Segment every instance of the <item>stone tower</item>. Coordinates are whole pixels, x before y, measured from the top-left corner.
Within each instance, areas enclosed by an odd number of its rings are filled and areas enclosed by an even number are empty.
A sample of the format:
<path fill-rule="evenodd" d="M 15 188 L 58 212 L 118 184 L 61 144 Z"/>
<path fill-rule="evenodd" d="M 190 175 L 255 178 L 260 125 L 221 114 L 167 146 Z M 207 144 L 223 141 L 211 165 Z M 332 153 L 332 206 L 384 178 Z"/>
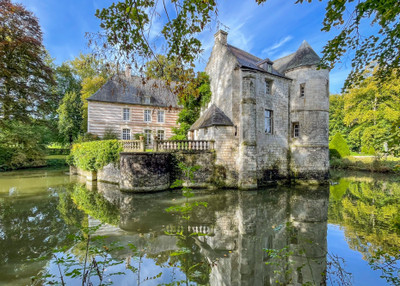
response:
<path fill-rule="evenodd" d="M 290 131 L 289 140 L 291 163 L 290 169 L 295 177 L 311 179 L 323 179 L 327 177 L 329 166 L 329 69 L 318 69 L 320 58 L 305 40 L 296 52 L 284 58 L 278 60 L 274 62 L 274 67 L 283 73 L 292 80 L 290 91 L 289 111 L 290 121 Z"/>

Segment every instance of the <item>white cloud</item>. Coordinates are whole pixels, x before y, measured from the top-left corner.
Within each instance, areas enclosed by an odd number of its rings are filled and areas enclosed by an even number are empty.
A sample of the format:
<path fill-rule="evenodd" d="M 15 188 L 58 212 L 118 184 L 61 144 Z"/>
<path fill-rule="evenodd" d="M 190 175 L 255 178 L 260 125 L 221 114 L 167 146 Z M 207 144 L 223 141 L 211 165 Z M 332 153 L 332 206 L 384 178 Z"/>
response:
<path fill-rule="evenodd" d="M 273 54 L 274 54 L 278 51 L 276 50 L 281 47 L 286 43 L 293 39 L 293 37 L 289 35 L 282 39 L 278 42 L 271 46 L 262 50 L 262 55 Z"/>

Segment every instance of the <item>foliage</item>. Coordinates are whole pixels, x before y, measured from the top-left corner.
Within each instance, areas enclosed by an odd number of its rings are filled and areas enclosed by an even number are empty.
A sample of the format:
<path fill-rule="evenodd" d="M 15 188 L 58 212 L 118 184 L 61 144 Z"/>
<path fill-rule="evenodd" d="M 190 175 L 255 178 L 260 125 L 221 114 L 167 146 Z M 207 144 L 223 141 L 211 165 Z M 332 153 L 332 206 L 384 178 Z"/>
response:
<path fill-rule="evenodd" d="M 182 140 L 187 139 L 187 134 L 191 126 L 199 117 L 201 108 L 206 106 L 209 102 L 211 98 L 210 81 L 208 76 L 205 72 L 197 73 L 197 76 L 187 87 L 179 99 L 179 103 L 183 106 L 183 108 L 178 115 L 178 119 L 177 122 L 180 126 L 177 128 L 172 128 L 175 136 L 171 137 L 171 140 Z"/>
<path fill-rule="evenodd" d="M 82 102 L 80 96 L 75 92 L 67 92 L 63 98 L 61 104 L 58 109 L 58 113 L 59 117 L 58 126 L 60 134 L 62 137 L 64 142 L 72 143 L 78 136 L 80 134 L 82 121 Z"/>
<path fill-rule="evenodd" d="M 183 66 L 179 62 L 168 59 L 165 55 L 157 55 L 156 59 L 151 61 L 147 62 L 145 66 L 145 75 L 150 78 L 164 79 L 167 82 L 178 82 L 184 79 L 185 76 L 190 76 L 192 72 L 191 70 L 185 70 Z"/>
<path fill-rule="evenodd" d="M 367 260 L 373 269 L 382 271 L 382 277 L 395 286 L 399 283 L 392 283 L 398 279 L 398 273 L 400 270 L 398 264 L 400 257 L 398 247 L 400 241 L 399 236 L 400 230 L 399 226 L 400 186 L 398 182 L 391 182 L 380 180 L 364 180 L 361 178 L 354 178 L 338 182 L 340 184 L 346 184 L 346 191 L 340 200 L 331 198 L 329 205 L 329 223 L 338 224 L 344 229 L 346 235 L 346 239 L 351 248 L 362 253 L 364 259 Z"/>
<path fill-rule="evenodd" d="M 115 131 L 115 130 L 110 127 L 106 127 L 108 128 L 105 128 L 104 134 L 102 138 L 103 140 L 107 140 L 118 139 L 118 135 Z"/>
<path fill-rule="evenodd" d="M 334 135 L 338 133 L 342 134 L 345 140 L 346 138 L 347 140 L 347 134 L 349 133 L 349 129 L 344 122 L 345 110 L 344 112 L 345 98 L 343 95 L 338 95 L 334 94 L 336 95 L 330 95 L 329 100 L 329 136 L 329 141 L 331 141 Z"/>
<path fill-rule="evenodd" d="M 52 70 L 45 62 L 46 56 L 46 52 L 42 43 L 42 32 L 37 19 L 32 13 L 19 4 L 14 4 L 9 0 L 0 0 L 0 84 L 0 126 L 5 121 L 12 119 L 24 122 L 30 121 L 33 117 L 40 118 L 49 110 L 49 92 L 50 88 L 53 83 Z"/>
<path fill-rule="evenodd" d="M 0 170 L 9 170 L 21 168 L 41 166 L 45 165 L 44 156 L 45 158 L 44 138 L 43 133 L 49 131 L 39 124 L 33 125 L 14 120 L 13 120 L 11 121 L 3 122 L 3 127 L 0 133 Z"/>
<path fill-rule="evenodd" d="M 96 171 L 100 169 L 110 163 L 117 163 L 119 160 L 119 153 L 123 151 L 122 145 L 119 141 L 115 140 L 106 140 L 102 141 L 97 141 L 81 143 L 77 143 L 73 144 L 68 160 L 68 163 L 73 165 L 83 170 L 90 171 Z"/>
<path fill-rule="evenodd" d="M 330 152 L 332 153 L 331 156 L 340 158 L 345 157 L 350 155 L 350 150 L 347 144 L 347 143 L 341 135 L 340 133 L 336 133 L 335 135 L 330 142 L 329 145 Z"/>

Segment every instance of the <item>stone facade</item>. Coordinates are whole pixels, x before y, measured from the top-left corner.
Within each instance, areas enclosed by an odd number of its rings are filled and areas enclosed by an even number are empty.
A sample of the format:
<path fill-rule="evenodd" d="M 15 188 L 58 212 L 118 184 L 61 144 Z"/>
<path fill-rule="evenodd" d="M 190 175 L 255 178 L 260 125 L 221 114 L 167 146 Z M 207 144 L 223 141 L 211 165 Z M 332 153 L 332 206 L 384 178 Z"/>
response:
<path fill-rule="evenodd" d="M 216 163 L 226 169 L 226 181 L 227 185 L 248 189 L 257 187 L 279 179 L 291 178 L 314 179 L 321 180 L 327 177 L 329 166 L 328 140 L 329 118 L 329 70 L 317 68 L 320 58 L 305 41 L 295 53 L 272 62 L 268 59 L 263 60 L 232 46 L 227 43 L 227 32 L 219 31 L 215 36 L 215 43 L 205 71 L 210 75 L 212 96 L 208 109 L 203 111 L 198 121 L 192 126 L 189 136 L 195 139 L 215 140 L 216 152 Z M 210 120 L 213 118 L 222 118 L 223 120 Z M 214 114 L 210 114 L 211 108 Z"/>

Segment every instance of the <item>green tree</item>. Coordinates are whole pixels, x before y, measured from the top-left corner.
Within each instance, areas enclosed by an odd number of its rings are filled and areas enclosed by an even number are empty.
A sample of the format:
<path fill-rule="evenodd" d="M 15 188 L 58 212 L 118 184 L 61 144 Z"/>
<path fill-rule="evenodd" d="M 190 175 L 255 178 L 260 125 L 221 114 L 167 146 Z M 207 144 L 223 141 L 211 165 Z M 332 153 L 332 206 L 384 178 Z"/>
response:
<path fill-rule="evenodd" d="M 52 69 L 45 62 L 46 56 L 46 52 L 42 43 L 42 32 L 37 19 L 32 12 L 28 11 L 20 4 L 14 4 L 9 0 L 0 0 L 0 110 L 0 124 L 10 119 L 27 122 L 33 117 L 42 117 L 44 111 L 49 111 L 49 87 L 53 84 Z"/>
<path fill-rule="evenodd" d="M 330 155 L 333 157 L 340 157 L 338 158 L 349 156 L 350 154 L 350 150 L 347 143 L 340 133 L 336 133 L 334 137 L 332 139 L 329 144 Z"/>
<path fill-rule="evenodd" d="M 169 60 L 166 56 L 162 55 L 157 55 L 156 60 L 153 60 L 146 63 L 145 68 L 145 74 L 147 77 L 154 78 L 162 79 L 168 81 L 173 81 L 178 82 L 182 80 L 184 76 L 191 76 L 194 72 L 191 70 L 185 70 L 182 65 L 173 60 Z"/>
<path fill-rule="evenodd" d="M 382 83 L 377 75 L 375 70 L 355 88 L 349 89 L 347 93 L 344 95 L 345 109 L 344 124 L 348 125 L 351 129 L 349 136 L 354 142 L 358 141 L 358 150 L 361 146 L 368 149 L 371 147 L 378 151 L 382 151 L 384 143 L 389 141 L 392 127 L 400 118 L 400 100 L 399 96 L 400 90 L 400 81 L 397 70 L 393 71 L 392 76 Z"/>
<path fill-rule="evenodd" d="M 67 92 L 62 100 L 62 102 L 58 110 L 59 119 L 58 124 L 59 131 L 65 143 L 71 143 L 77 138 L 81 131 L 82 119 L 82 102 L 80 96 L 75 92 Z"/>
<path fill-rule="evenodd" d="M 330 103 L 329 110 L 330 114 L 329 119 L 329 141 L 331 141 L 334 135 L 338 133 L 341 133 L 345 139 L 346 139 L 349 129 L 344 123 L 344 118 L 345 114 L 344 107 L 345 103 L 344 96 L 339 94 L 340 95 L 334 94 L 336 95 L 330 95 L 329 99 Z"/>

